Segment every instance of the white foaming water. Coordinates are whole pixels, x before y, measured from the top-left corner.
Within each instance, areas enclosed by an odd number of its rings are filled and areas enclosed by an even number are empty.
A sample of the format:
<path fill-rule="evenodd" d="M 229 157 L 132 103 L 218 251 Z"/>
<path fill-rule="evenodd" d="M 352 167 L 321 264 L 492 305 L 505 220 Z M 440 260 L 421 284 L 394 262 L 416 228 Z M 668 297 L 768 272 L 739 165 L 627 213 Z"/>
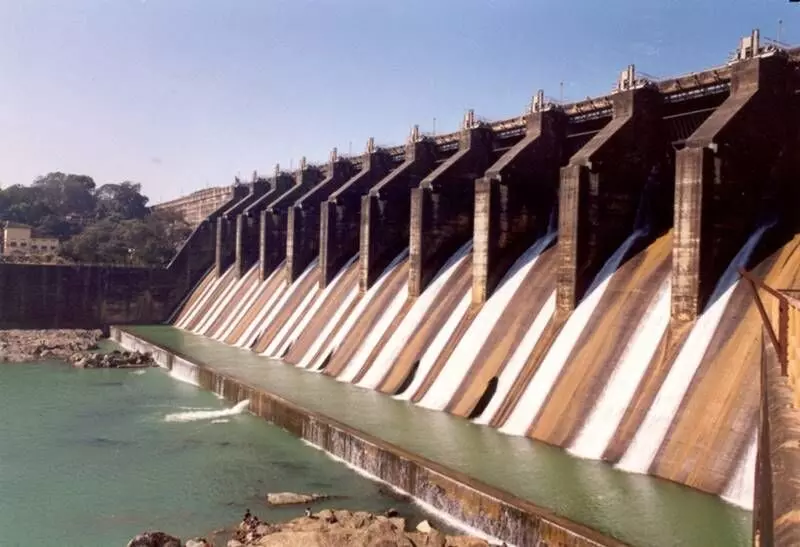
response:
<path fill-rule="evenodd" d="M 358 255 L 354 255 L 343 267 L 334 278 L 321 292 L 318 297 L 305 315 L 291 330 L 286 337 L 274 351 L 274 355 L 279 356 L 285 355 L 291 345 L 298 339 L 324 302 L 325 302 L 333 290 L 343 282 L 344 275 L 356 260 Z"/>
<path fill-rule="evenodd" d="M 233 329 L 234 325 L 238 322 L 239 317 L 243 314 L 254 295 L 258 293 L 261 286 L 257 279 L 258 275 L 258 263 L 256 263 L 246 276 L 251 276 L 256 278 L 252 285 L 238 301 L 227 318 L 225 318 L 218 328 L 213 332 L 209 332 L 208 336 L 217 340 L 223 340 L 226 335 L 225 333 Z"/>
<path fill-rule="evenodd" d="M 437 410 L 445 409 L 463 380 L 494 327 L 520 287 L 523 281 L 542 253 L 556 237 L 556 232 L 549 232 L 528 249 L 513 265 L 501 281 L 496 291 L 483 306 L 447 361 L 441 372 L 418 405 Z"/>
<path fill-rule="evenodd" d="M 391 367 L 423 318 L 457 268 L 467 256 L 472 247 L 471 240 L 463 246 L 452 256 L 448 260 L 435 277 L 427 289 L 416 299 L 408 313 L 376 358 L 373 364 L 358 385 L 366 388 L 375 389 L 388 372 Z"/>
<path fill-rule="evenodd" d="M 378 293 L 387 280 L 391 273 L 397 268 L 408 255 L 408 249 L 405 249 L 401 254 L 396 257 L 384 271 L 377 282 L 367 291 L 356 305 L 350 316 L 346 318 L 344 322 L 334 338 L 325 348 L 318 360 L 310 365 L 313 370 L 318 370 L 331 352 L 336 350 L 350 332 L 358 319 L 365 310 L 367 306 Z"/>
<path fill-rule="evenodd" d="M 359 347 L 356 353 L 350 361 L 347 366 L 337 378 L 338 381 L 347 382 L 352 382 L 355 377 L 361 369 L 367 359 L 402 308 L 408 298 L 408 286 L 405 282 L 402 287 L 394 297 L 387 308 L 378 320 L 370 330 L 368 334 Z"/>
<path fill-rule="evenodd" d="M 311 364 L 311 361 L 335 327 L 339 324 L 345 312 L 358 295 L 359 291 L 357 283 L 348 293 L 342 303 L 328 320 L 320 333 L 298 363 L 297 367 L 306 368 Z"/>
<path fill-rule="evenodd" d="M 199 387 L 199 368 L 195 365 L 178 357 L 174 357 L 170 371 L 170 376 L 180 381 Z"/>
<path fill-rule="evenodd" d="M 530 355 L 533 351 L 547 325 L 555 312 L 556 294 L 554 290 L 545 302 L 517 348 L 514 352 L 498 378 L 498 382 L 496 392 L 480 416 L 473 420 L 476 424 L 489 424 L 502 405 L 521 373 Z"/>
<path fill-rule="evenodd" d="M 266 328 L 268 328 L 273 319 L 277 316 L 298 288 L 311 273 L 318 263 L 318 258 L 313 260 L 301 274 L 283 293 L 273 308 L 261 322 L 254 321 L 255 326 L 251 337 L 246 339 L 242 347 L 249 348 L 256 342 Z"/>
<path fill-rule="evenodd" d="M 211 423 L 214 424 L 223 424 L 228 423 L 231 421 L 228 419 L 224 418 L 222 419 L 215 419 L 211 420 Z"/>
<path fill-rule="evenodd" d="M 718 283 L 711 297 L 709 305 L 698 318 L 668 373 L 634 438 L 617 466 L 623 470 L 646 474 L 661 446 L 691 383 L 701 363 L 734 290 L 738 284 L 738 268 L 746 265 L 750 256 L 764 233 L 771 225 L 765 225 L 754 232 L 734 258 Z"/>
<path fill-rule="evenodd" d="M 231 280 L 220 296 L 213 304 L 209 311 L 205 315 L 193 332 L 202 335 L 206 335 L 208 330 L 218 318 L 235 294 L 246 280 L 246 275 L 236 280 L 235 273 L 232 272 L 231 275 L 234 279 Z M 231 266 L 228 270 L 235 270 Z"/>
<path fill-rule="evenodd" d="M 240 414 L 247 410 L 250 400 L 243 400 L 231 408 L 219 410 L 196 410 L 169 414 L 164 417 L 164 422 L 191 422 L 205 420 L 215 420 Z"/>
<path fill-rule="evenodd" d="M 384 485 L 399 494 L 410 499 L 424 511 L 433 516 L 438 520 L 445 523 L 449 526 L 466 534 L 482 539 L 492 545 L 505 545 L 508 547 L 517 547 L 513 544 L 503 542 L 497 538 L 489 535 L 482 531 L 454 518 L 453 516 L 438 509 L 428 503 L 413 496 L 404 490 L 357 466 L 352 464 L 348 461 L 304 439 L 300 441 L 306 445 L 322 452 L 331 459 L 342 464 L 362 476 L 370 480 Z"/>
<path fill-rule="evenodd" d="M 596 277 L 586 296 L 575 309 L 527 386 L 516 406 L 506 422 L 500 430 L 505 433 L 515 435 L 524 435 L 556 382 L 569 356 L 606 290 L 614 273 L 631 247 L 645 232 L 641 230 L 635 230 L 606 262 Z"/>
<path fill-rule="evenodd" d="M 237 347 L 244 347 L 246 343 L 251 337 L 273 305 L 282 295 L 284 291 L 288 289 L 288 284 L 284 278 L 280 282 L 273 293 L 259 311 L 233 345 Z M 265 291 L 273 277 L 278 275 L 285 276 L 284 261 L 280 266 L 275 270 L 263 284 Z"/>
<path fill-rule="evenodd" d="M 137 370 L 130 372 L 130 374 L 135 375 L 142 375 L 146 373 L 146 371 L 144 370 Z"/>
<path fill-rule="evenodd" d="M 412 381 L 406 390 L 394 397 L 399 400 L 410 400 L 421 386 L 433 367 L 437 358 L 443 350 L 462 318 L 466 313 L 469 308 L 472 301 L 471 289 L 468 289 L 461 299 L 451 315 L 444 324 L 442 328 L 436 335 L 431 343 L 424 353 L 420 360 L 419 365 Z"/>
<path fill-rule="evenodd" d="M 199 310 L 203 308 L 213 293 L 229 272 L 225 272 L 222 276 L 213 279 L 203 291 L 201 295 L 183 318 L 176 323 L 176 327 L 183 329 L 192 321 L 199 311 Z"/>
<path fill-rule="evenodd" d="M 733 504 L 752 511 L 754 501 L 755 479 L 755 474 L 757 454 L 757 428 L 750 440 L 746 454 L 739 461 L 733 476 L 722 494 L 722 498 Z"/>
<path fill-rule="evenodd" d="M 671 289 L 671 278 L 667 276 L 634 332 L 607 382 L 597 402 L 568 451 L 576 456 L 593 459 L 600 459 L 605 451 L 633 397 L 668 326 L 670 317 Z"/>
<path fill-rule="evenodd" d="M 271 357 L 275 356 L 279 357 L 281 355 L 276 353 L 278 347 L 283 339 L 292 331 L 294 326 L 303 315 L 305 311 L 314 301 L 320 291 L 318 284 L 314 284 L 307 292 L 300 304 L 295 309 L 288 319 L 270 342 L 262 355 Z"/>

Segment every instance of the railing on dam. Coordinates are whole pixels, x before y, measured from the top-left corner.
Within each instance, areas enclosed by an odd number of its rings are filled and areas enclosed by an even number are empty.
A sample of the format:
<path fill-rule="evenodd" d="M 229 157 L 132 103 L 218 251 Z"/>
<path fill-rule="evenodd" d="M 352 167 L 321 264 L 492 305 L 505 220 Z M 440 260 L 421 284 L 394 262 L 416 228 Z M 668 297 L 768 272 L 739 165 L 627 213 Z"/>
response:
<path fill-rule="evenodd" d="M 750 287 L 756 306 L 763 322 L 758 450 L 756 460 L 753 524 L 753 544 L 759 546 L 779 546 L 800 545 L 800 377 L 800 301 L 790 295 L 788 291 L 772 288 L 750 273 L 742 270 L 741 274 Z"/>

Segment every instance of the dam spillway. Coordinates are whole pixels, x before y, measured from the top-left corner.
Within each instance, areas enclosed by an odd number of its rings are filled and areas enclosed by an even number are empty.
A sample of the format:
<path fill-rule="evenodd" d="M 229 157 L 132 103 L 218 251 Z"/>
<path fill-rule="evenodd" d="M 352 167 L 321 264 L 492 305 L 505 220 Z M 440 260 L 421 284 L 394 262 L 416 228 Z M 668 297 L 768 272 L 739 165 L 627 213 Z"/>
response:
<path fill-rule="evenodd" d="M 429 409 L 440 410 L 517 437 L 528 437 L 632 472 L 655 475 L 752 508 L 761 324 L 736 271 L 744 267 L 785 288 L 799 287 L 798 225 L 790 208 L 800 172 L 798 149 L 798 52 L 760 47 L 755 36 L 723 67 L 662 82 L 642 81 L 630 66 L 611 95 L 568 105 L 548 104 L 541 93 L 522 117 L 488 124 L 469 113 L 460 132 L 428 137 L 415 128 L 405 146 L 380 148 L 371 139 L 363 156 L 343 157 L 334 150 L 327 165 L 302 164 L 294 176 L 280 171 L 216 218 L 216 260 L 173 317 L 177 328 Z"/>

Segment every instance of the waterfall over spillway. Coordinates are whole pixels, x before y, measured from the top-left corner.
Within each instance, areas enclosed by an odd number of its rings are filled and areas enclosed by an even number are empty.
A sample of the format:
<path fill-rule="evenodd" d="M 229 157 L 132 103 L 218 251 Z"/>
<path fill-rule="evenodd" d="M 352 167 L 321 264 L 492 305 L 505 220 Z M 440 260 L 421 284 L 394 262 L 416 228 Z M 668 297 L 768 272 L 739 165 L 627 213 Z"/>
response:
<path fill-rule="evenodd" d="M 597 402 L 569 450 L 573 454 L 584 458 L 600 459 L 614 434 L 628 407 L 669 324 L 671 295 L 671 279 L 667 278 L 662 284 L 658 292 L 651 302 L 645 315 L 639 324 L 631 327 L 636 329 L 633 337 L 629 342 L 606 384 Z"/>
<path fill-rule="evenodd" d="M 288 289 L 288 284 L 285 279 L 282 279 L 279 285 L 262 308 L 258 312 L 255 318 L 249 323 L 244 331 L 233 344 L 237 347 L 249 347 L 249 342 L 253 337 L 256 330 L 260 325 L 266 315 L 275 307 L 275 303 L 279 300 Z M 280 267 L 273 271 L 268 280 L 263 283 L 265 287 L 269 285 L 269 282 L 278 276 L 285 276 L 284 263 L 282 263 Z"/>
<path fill-rule="evenodd" d="M 746 453 L 739 461 L 733 476 L 722 494 L 722 498 L 734 504 L 749 510 L 753 508 L 755 482 L 754 480 L 756 469 L 758 431 L 755 431 L 748 445 Z"/>
<path fill-rule="evenodd" d="M 329 296 L 343 281 L 345 274 L 358 258 L 356 254 L 345 264 L 333 279 L 319 294 L 311 306 L 299 322 L 290 329 L 285 337 L 278 336 L 266 353 L 278 357 L 283 356 L 291 345 L 295 342 Z M 345 304 L 339 308 L 346 308 Z"/>
<path fill-rule="evenodd" d="M 520 257 L 501 281 L 496 291 L 487 301 L 461 339 L 439 375 L 419 404 L 424 407 L 441 410 L 445 408 L 462 382 L 493 328 L 519 289 L 523 281 L 541 254 L 555 240 L 556 232 L 552 231 L 543 236 Z"/>
<path fill-rule="evenodd" d="M 446 283 L 452 277 L 458 266 L 466 257 L 471 247 L 470 241 L 450 257 L 434 278 L 426 290 L 416 299 L 411 308 L 387 343 L 381 350 L 373 364 L 358 385 L 368 388 L 376 388 L 404 347 L 426 313 L 438 297 Z"/>
<path fill-rule="evenodd" d="M 244 276 L 239 279 L 235 279 L 232 268 L 228 270 L 231 278 L 227 283 L 219 297 L 212 302 L 210 307 L 192 331 L 197 334 L 206 334 L 207 329 L 212 325 L 217 318 L 220 312 L 225 308 L 232 297 L 245 280 Z"/>
<path fill-rule="evenodd" d="M 513 387 L 548 323 L 555 312 L 556 294 L 554 290 L 539 312 L 506 366 L 498 377 L 498 383 L 496 391 L 490 402 L 481 414 L 474 421 L 480 424 L 489 424 L 500 408 Z"/>
<path fill-rule="evenodd" d="M 243 297 L 236 308 L 232 312 L 229 318 L 221 327 L 213 337 L 217 340 L 221 341 L 228 338 L 247 312 L 251 309 L 255 302 L 260 297 L 267 286 L 267 281 L 263 282 L 256 282 L 247 293 Z M 257 269 L 258 265 L 253 268 Z"/>
<path fill-rule="evenodd" d="M 216 291 L 220 284 L 227 280 L 227 278 L 234 273 L 230 269 L 218 278 L 214 278 L 198 300 L 188 309 L 185 315 L 177 322 L 176 326 L 179 328 L 185 329 L 195 318 L 202 308 L 204 310 L 205 305 Z"/>
<path fill-rule="evenodd" d="M 738 269 L 745 266 L 759 241 L 770 225 L 765 225 L 756 230 L 750 237 L 731 262 L 716 286 L 705 311 L 699 316 L 688 337 L 668 373 L 634 438 L 618 465 L 620 469 L 641 473 L 647 473 L 664 440 L 718 326 L 728 303 L 738 283 Z"/>
<path fill-rule="evenodd" d="M 262 355 L 273 357 L 281 355 L 276 351 L 283 340 L 293 329 L 295 325 L 304 315 L 306 311 L 317 299 L 318 293 L 321 292 L 318 284 L 315 283 L 307 292 L 300 303 L 295 309 L 288 319 L 267 347 L 262 353 Z"/>
<path fill-rule="evenodd" d="M 170 376 L 178 380 L 195 386 L 199 386 L 199 368 L 192 363 L 180 358 L 174 358 L 171 365 Z"/>
<path fill-rule="evenodd" d="M 533 420 L 538 414 L 547 396 L 554 385 L 575 345 L 609 284 L 612 276 L 630 249 L 639 238 L 647 232 L 643 230 L 635 230 L 606 262 L 596 277 L 586 296 L 580 303 L 567 321 L 538 369 L 526 387 L 522 396 L 506 422 L 501 429 L 504 433 L 515 435 L 525 435 Z"/>
<path fill-rule="evenodd" d="M 315 370 L 319 370 L 326 361 L 329 356 L 340 346 L 344 339 L 351 331 L 356 322 L 367 307 L 367 306 L 375 297 L 386 282 L 388 278 L 395 269 L 399 268 L 401 264 L 408 256 L 408 249 L 406 249 L 396 257 L 383 272 L 376 283 L 367 291 L 362 296 L 348 317 L 344 318 L 344 321 L 335 336 L 319 355 L 319 358 L 314 361 L 309 363 L 309 367 Z M 309 350 L 308 354 L 312 354 Z"/>
<path fill-rule="evenodd" d="M 461 299 L 452 314 L 437 333 L 433 340 L 421 357 L 418 370 L 409 386 L 401 393 L 395 397 L 401 400 L 410 400 L 422 384 L 434 365 L 437 358 L 452 335 L 461 319 L 467 311 L 471 302 L 471 292 L 467 291 Z M 472 249 L 472 240 L 461 248 L 451 257 L 453 268 L 457 268 L 469 255 Z"/>

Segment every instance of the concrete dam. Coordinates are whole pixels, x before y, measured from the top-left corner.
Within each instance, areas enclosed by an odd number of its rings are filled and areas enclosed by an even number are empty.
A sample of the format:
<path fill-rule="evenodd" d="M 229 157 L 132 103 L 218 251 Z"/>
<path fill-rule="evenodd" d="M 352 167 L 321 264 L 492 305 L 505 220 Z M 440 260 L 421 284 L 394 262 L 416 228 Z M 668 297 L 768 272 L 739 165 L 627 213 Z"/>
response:
<path fill-rule="evenodd" d="M 658 82 L 639 78 L 632 66 L 622 72 L 612 93 L 571 104 L 553 104 L 539 91 L 523 116 L 489 123 L 468 112 L 459 132 L 425 136 L 415 125 L 404 146 L 380 147 L 371 138 L 362 156 L 342 156 L 334 149 L 325 165 L 302 163 L 294 173 L 279 170 L 232 192 L 234 197 L 202 222 L 163 276 L 165 285 L 194 286 L 177 305 L 174 290 L 141 298 L 151 304 L 123 323 L 166 323 L 217 345 L 202 347 L 225 360 L 224 345 L 251 351 L 238 359 L 248 375 L 278 360 L 309 377 L 329 377 L 402 405 L 440 411 L 520 440 L 535 439 L 583 459 L 607 462 L 621 471 L 660 477 L 753 510 L 759 428 L 762 321 L 739 271 L 747 269 L 771 286 L 800 290 L 800 226 L 794 213 L 800 169 L 800 51 L 762 44 L 757 31 L 742 41 L 734 59 L 716 68 Z M 151 339 L 162 363 L 195 383 L 240 400 L 255 383 L 231 386 L 228 377 L 193 368 L 182 351 L 201 342 L 176 342 L 177 353 L 163 356 L 150 326 L 114 333 L 125 346 L 138 347 Z M 531 533 L 509 528 L 516 512 L 487 506 L 468 487 L 457 492 L 470 503 L 452 513 L 492 535 L 520 545 L 534 545 Z M 347 427 L 300 418 L 278 399 L 259 399 L 256 410 L 322 447 L 354 451 L 338 436 Z M 582 529 L 583 542 L 537 524 L 535 533 L 557 545 L 618 545 Z M 357 466 L 398 477 L 396 485 L 413 480 L 362 455 Z M 337 384 L 294 379 L 324 400 Z M 373 455 L 379 441 L 359 441 L 358 451 Z M 504 536 L 491 519 L 511 530 Z"/>

